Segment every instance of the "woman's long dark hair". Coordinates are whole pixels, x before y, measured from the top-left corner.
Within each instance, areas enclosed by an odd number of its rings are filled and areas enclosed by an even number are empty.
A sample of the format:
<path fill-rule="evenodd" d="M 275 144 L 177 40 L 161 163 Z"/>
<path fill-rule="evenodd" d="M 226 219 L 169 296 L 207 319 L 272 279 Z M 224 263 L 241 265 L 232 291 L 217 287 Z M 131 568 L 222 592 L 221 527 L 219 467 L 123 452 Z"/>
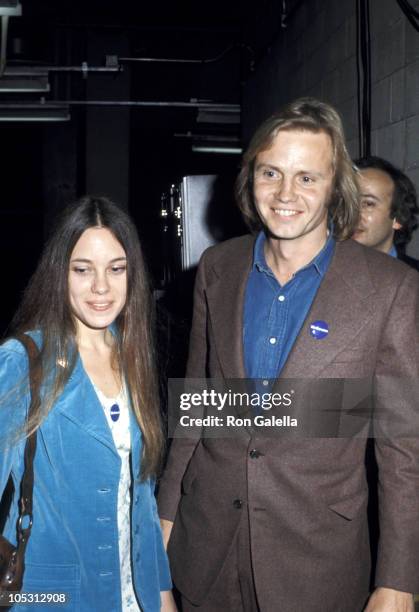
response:
<path fill-rule="evenodd" d="M 160 417 L 154 343 L 154 310 L 144 261 L 136 229 L 128 215 L 107 198 L 86 196 L 64 210 L 58 220 L 41 256 L 38 266 L 27 287 L 21 304 L 12 322 L 13 334 L 39 329 L 42 335 L 42 347 L 39 359 L 45 379 L 51 380 L 48 396 L 29 424 L 28 431 L 34 431 L 46 416 L 71 375 L 77 358 L 76 327 L 70 307 L 68 281 L 70 257 L 76 244 L 83 232 L 92 227 L 108 228 L 124 249 L 127 257 L 127 296 L 125 306 L 115 321 L 116 329 L 113 362 L 125 378 L 130 394 L 132 406 L 143 435 L 142 478 L 156 475 L 162 457 L 163 437 Z"/>

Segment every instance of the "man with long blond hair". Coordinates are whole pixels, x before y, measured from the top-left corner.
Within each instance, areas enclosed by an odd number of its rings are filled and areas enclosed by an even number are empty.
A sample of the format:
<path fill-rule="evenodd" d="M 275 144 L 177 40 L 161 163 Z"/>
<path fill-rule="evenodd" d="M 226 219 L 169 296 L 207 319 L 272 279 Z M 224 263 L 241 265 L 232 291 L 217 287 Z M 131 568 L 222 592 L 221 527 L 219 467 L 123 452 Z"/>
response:
<path fill-rule="evenodd" d="M 251 426 L 245 435 L 228 438 L 175 438 L 160 489 L 160 514 L 175 583 L 182 595 L 183 611 L 312 612 L 412 612 L 412 592 L 419 590 L 419 438 L 392 437 L 394 422 L 417 406 L 406 379 L 414 383 L 419 371 L 417 344 L 419 283 L 417 274 L 402 263 L 348 239 L 359 221 L 358 191 L 354 170 L 346 148 L 340 116 L 330 105 L 308 97 L 289 104 L 259 127 L 245 155 L 236 190 L 239 206 L 252 233 L 208 249 L 202 257 L 197 276 L 187 377 L 225 380 L 250 379 L 256 391 L 285 388 L 289 378 L 294 386 L 302 429 L 301 435 L 267 436 Z M 374 380 L 375 449 L 379 471 L 380 538 L 375 576 L 371 576 L 367 513 L 368 491 L 365 470 L 366 441 L 370 430 L 363 395 L 357 400 L 357 380 Z M 326 415 L 325 426 L 313 421 L 310 410 L 320 407 Z M 405 382 L 398 396 L 390 383 L 395 380 Z M 356 411 L 345 413 L 346 400 Z M 406 427 L 396 430 L 406 435 Z"/>

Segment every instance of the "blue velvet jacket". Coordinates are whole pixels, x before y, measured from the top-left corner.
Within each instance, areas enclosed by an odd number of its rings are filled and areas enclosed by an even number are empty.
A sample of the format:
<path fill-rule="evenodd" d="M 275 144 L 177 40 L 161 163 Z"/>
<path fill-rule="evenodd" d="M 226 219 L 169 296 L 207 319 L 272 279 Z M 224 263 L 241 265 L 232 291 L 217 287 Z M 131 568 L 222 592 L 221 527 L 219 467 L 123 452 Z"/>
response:
<path fill-rule="evenodd" d="M 34 465 L 34 514 L 32 534 L 27 547 L 23 592 L 65 592 L 70 602 L 59 609 L 64 611 L 83 612 L 121 611 L 121 597 L 117 519 L 117 501 L 120 470 L 120 459 L 100 403 L 79 358 L 73 372 L 63 392 L 38 430 L 36 455 Z M 160 611 L 160 591 L 171 589 L 171 583 L 167 559 L 163 546 L 154 495 L 154 482 L 148 479 L 143 482 L 138 479 L 142 446 L 141 433 L 135 420 L 131 417 L 133 483 L 132 500 L 132 559 L 134 584 L 143 612 Z M 10 340 L 0 347 L 0 496 L 11 473 L 18 492 L 23 468 L 24 439 L 9 445 L 4 440 L 24 416 L 29 403 L 29 393 L 17 393 L 17 388 L 26 375 L 28 366 L 25 349 L 18 341 Z M 3 534 L 12 541 L 16 542 L 17 498 L 15 494 Z M 32 610 L 51 612 L 51 606 L 21 604 L 15 607 L 21 612 Z"/>

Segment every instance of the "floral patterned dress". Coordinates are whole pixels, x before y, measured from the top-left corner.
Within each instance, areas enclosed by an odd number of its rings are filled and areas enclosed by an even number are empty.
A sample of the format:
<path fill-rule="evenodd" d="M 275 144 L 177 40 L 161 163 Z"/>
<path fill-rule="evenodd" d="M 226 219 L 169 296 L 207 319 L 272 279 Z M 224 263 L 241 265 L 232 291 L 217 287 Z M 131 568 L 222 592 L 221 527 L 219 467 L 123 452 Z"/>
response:
<path fill-rule="evenodd" d="M 117 451 L 121 459 L 121 470 L 118 493 L 117 521 L 118 529 L 121 586 L 122 612 L 142 612 L 134 591 L 131 566 L 131 483 L 132 479 L 131 468 L 131 443 L 130 430 L 129 407 L 126 391 L 124 387 L 116 398 L 108 398 L 93 384 L 96 392 L 104 410 L 114 441 Z M 119 407 L 119 415 L 116 419 L 118 411 Z"/>

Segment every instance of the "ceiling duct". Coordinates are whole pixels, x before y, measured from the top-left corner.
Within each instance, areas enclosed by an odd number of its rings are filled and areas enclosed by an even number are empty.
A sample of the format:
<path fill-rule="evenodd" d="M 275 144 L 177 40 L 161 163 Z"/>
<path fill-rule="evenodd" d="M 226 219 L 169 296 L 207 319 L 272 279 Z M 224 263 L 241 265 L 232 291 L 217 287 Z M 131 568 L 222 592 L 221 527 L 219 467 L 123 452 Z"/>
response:
<path fill-rule="evenodd" d="M 240 117 L 240 108 L 238 108 L 229 112 L 224 111 L 210 110 L 199 110 L 197 117 L 197 123 L 218 124 L 239 125 L 241 120 Z"/>
<path fill-rule="evenodd" d="M 0 0 L 0 16 L 22 16 L 22 8 L 21 4 L 19 0 Z"/>
<path fill-rule="evenodd" d="M 48 78 L 48 72 L 42 68 L 35 70 L 33 68 L 17 67 L 12 67 L 8 66 L 4 72 L 2 78 L 0 78 L 0 93 L 27 92 L 41 92 L 46 93 L 50 91 L 50 86 Z"/>
<path fill-rule="evenodd" d="M 223 154 L 227 154 L 242 155 L 242 147 L 234 147 L 214 145 L 192 145 L 192 151 L 196 153 L 202 153 Z"/>
<path fill-rule="evenodd" d="M 64 105 L 59 105 L 50 103 L 32 104 L 18 104 L 13 103 L 9 104 L 0 104 L 0 122 L 55 122 L 70 121 L 70 116 L 69 106 Z"/>
<path fill-rule="evenodd" d="M 175 133 L 173 137 L 187 139 L 191 141 L 191 149 L 193 152 L 204 153 L 212 153 L 233 154 L 240 155 L 243 151 L 240 139 L 238 136 L 234 136 L 215 134 L 194 134 L 190 132 L 185 133 Z"/>

